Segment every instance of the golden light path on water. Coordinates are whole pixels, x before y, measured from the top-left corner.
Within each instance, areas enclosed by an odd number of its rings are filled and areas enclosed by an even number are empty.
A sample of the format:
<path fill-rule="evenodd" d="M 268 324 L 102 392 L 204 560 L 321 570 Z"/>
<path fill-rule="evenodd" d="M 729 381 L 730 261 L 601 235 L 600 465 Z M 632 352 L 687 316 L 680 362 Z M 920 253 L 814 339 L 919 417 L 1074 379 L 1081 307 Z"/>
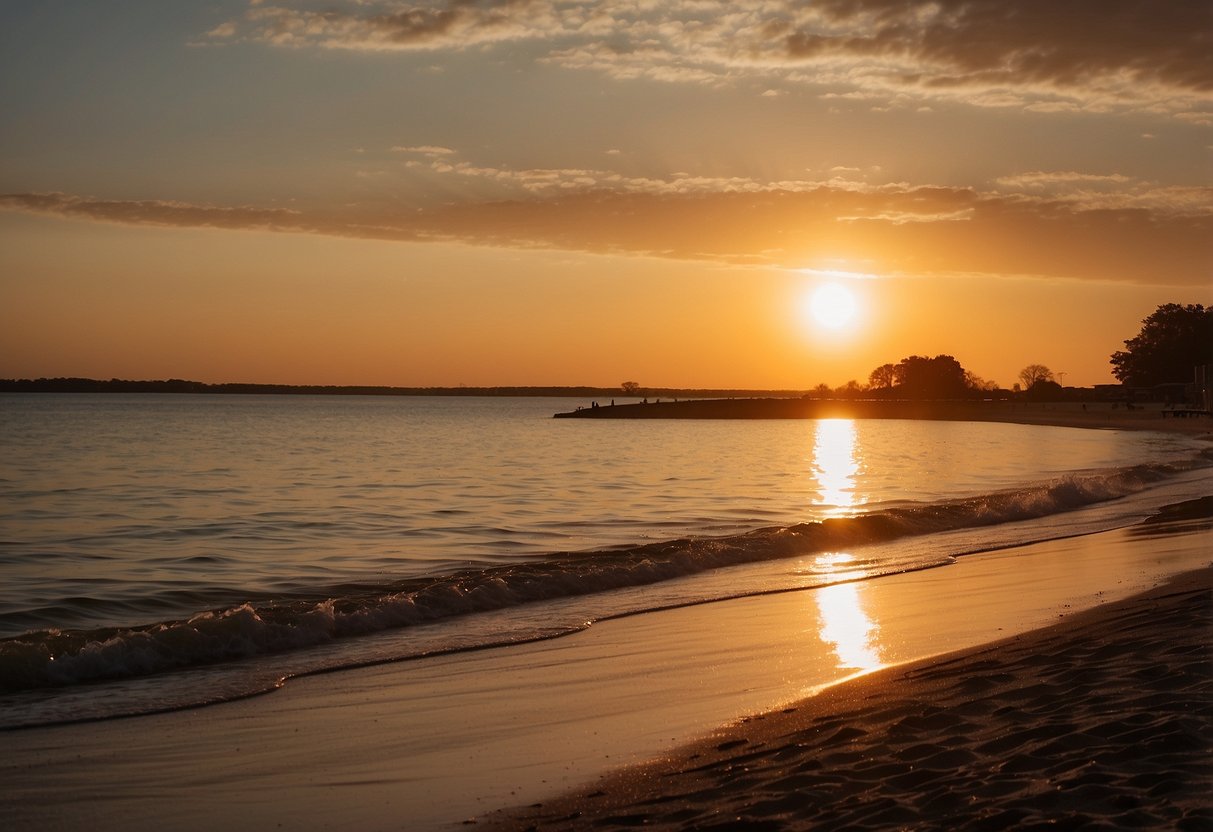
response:
<path fill-rule="evenodd" d="M 852 419 L 823 419 L 816 421 L 813 463 L 813 469 L 818 485 L 819 498 L 816 503 L 824 509 L 827 516 L 852 516 L 855 512 L 855 507 L 862 502 L 855 491 L 855 483 L 860 467 L 856 452 L 856 428 Z"/>
<path fill-rule="evenodd" d="M 817 606 L 820 621 L 819 636 L 837 655 L 840 667 L 865 671 L 877 669 L 883 664 L 879 640 L 879 627 L 865 612 L 862 601 L 862 583 L 836 583 L 816 590 L 812 594 Z M 816 421 L 813 468 L 818 484 L 819 503 L 828 517 L 852 517 L 864 499 L 856 493 L 856 478 L 861 468 L 856 446 L 856 429 L 853 420 L 830 419 Z M 853 555 L 845 552 L 827 552 L 815 558 L 811 571 L 839 581 L 853 580 L 862 576 L 862 571 L 847 568 L 855 559 Z"/>

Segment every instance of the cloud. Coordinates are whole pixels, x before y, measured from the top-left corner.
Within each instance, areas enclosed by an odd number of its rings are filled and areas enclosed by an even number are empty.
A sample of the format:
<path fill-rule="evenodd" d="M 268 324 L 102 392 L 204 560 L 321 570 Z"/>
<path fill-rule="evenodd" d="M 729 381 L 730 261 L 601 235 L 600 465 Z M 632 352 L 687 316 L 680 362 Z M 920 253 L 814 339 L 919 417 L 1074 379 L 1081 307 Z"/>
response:
<path fill-rule="evenodd" d="M 440 176 L 451 176 L 504 187 L 529 196 L 541 196 L 564 192 L 607 191 L 618 193 L 676 194 L 753 193 L 781 190 L 795 192 L 821 187 L 825 182 L 802 180 L 762 181 L 748 177 L 707 177 L 678 172 L 664 178 L 626 176 L 614 171 L 591 168 L 555 168 L 517 169 L 476 165 L 470 162 L 445 159 L 432 160 L 427 166 L 416 162 L 408 163 L 414 168 L 423 167 Z"/>
<path fill-rule="evenodd" d="M 898 63 L 908 60 L 922 72 L 916 83 L 938 87 L 1043 84 L 1077 88 L 1096 79 L 1120 78 L 1207 93 L 1213 90 L 1213 67 L 1208 59 L 1213 12 L 1207 3 L 1142 0 L 1072 0 L 1061 7 L 1049 0 L 933 0 L 924 3 L 901 0 L 820 0 L 814 4 L 815 18 L 786 35 L 787 54 L 794 59 L 834 53 L 865 55 Z"/>
<path fill-rule="evenodd" d="M 1104 111 L 1127 108 L 1198 120 L 1209 117 L 1213 80 L 1213 63 L 1207 58 L 1213 45 L 1213 7 L 1203 2 L 1154 2 L 1150 0 L 1074 0 L 1061 6 L 1049 0 L 930 0 L 821 0 L 812 5 L 812 13 L 783 36 L 788 61 L 828 66 L 850 60 L 854 71 L 863 74 L 862 89 L 886 89 L 992 107 L 1023 107 L 1040 112 L 1082 110 Z"/>
<path fill-rule="evenodd" d="M 549 37 L 567 27 L 576 32 L 584 23 L 584 14 L 578 9 L 562 9 L 560 3 L 535 0 L 456 0 L 437 3 L 367 2 L 356 1 L 318 6 L 309 3 L 253 4 L 240 20 L 229 21 L 207 34 L 214 39 L 244 39 L 288 47 L 310 47 L 370 51 L 462 49 L 479 45 Z"/>
<path fill-rule="evenodd" d="M 1104 184 L 1121 185 L 1131 181 L 1130 177 L 1120 174 L 1090 174 L 1071 171 L 1053 172 L 1036 171 L 1004 177 L 995 180 L 997 184 L 1021 188 L 1031 188 L 1046 187 L 1061 184 Z"/>
<path fill-rule="evenodd" d="M 285 47 L 373 51 L 464 50 L 507 43 L 529 45 L 525 50 L 511 49 L 511 57 L 603 73 L 614 78 L 722 85 L 747 77 L 776 82 L 761 94 L 774 97 L 790 85 L 810 86 L 838 98 L 919 107 L 926 100 L 951 100 L 981 107 L 1020 107 L 1039 112 L 1139 110 L 1205 125 L 1213 121 L 1213 6 L 1202 0 L 1070 0 L 1061 6 L 1053 0 L 782 0 L 456 0 L 339 0 L 321 5 L 301 0 L 251 6 L 242 17 L 219 24 L 204 37 L 211 42 L 253 41 Z"/>
<path fill-rule="evenodd" d="M 452 155 L 457 152 L 450 148 L 440 146 L 428 145 L 423 145 L 419 146 L 394 146 L 390 149 L 394 152 L 416 154 L 431 157 L 438 157 Z"/>
<path fill-rule="evenodd" d="M 803 267 L 822 260 L 864 262 L 869 272 L 1030 274 L 1207 287 L 1212 265 L 1207 241 L 1213 238 L 1213 194 L 1207 189 L 1144 187 L 1111 200 L 1108 194 L 1061 199 L 1048 195 L 985 193 L 963 188 L 772 183 L 671 177 L 667 180 L 619 180 L 619 188 L 604 188 L 593 171 L 523 171 L 453 166 L 450 175 L 505 178 L 524 196 L 420 208 L 353 205 L 327 210 L 210 206 L 158 200 L 120 201 L 56 193 L 0 195 L 0 209 L 122 224 L 274 231 L 415 242 L 446 241 L 483 245 L 710 260 L 733 264 Z"/>
<path fill-rule="evenodd" d="M 977 215 L 974 208 L 963 208 L 958 210 L 935 213 L 928 213 L 885 210 L 868 215 L 846 216 L 839 216 L 837 221 L 844 222 L 869 221 L 874 220 L 888 222 L 894 225 L 902 225 L 908 223 L 925 223 L 962 221 L 971 220 Z"/>
<path fill-rule="evenodd" d="M 1167 185 L 1140 180 L 1121 174 L 1093 174 L 1070 171 L 1033 171 L 995 179 L 995 184 L 1014 193 L 1029 193 L 1035 196 L 1046 195 L 1053 201 L 1072 205 L 1081 210 L 1108 210 L 1141 209 L 1163 214 L 1197 216 L 1213 214 L 1213 186 Z"/>
<path fill-rule="evenodd" d="M 223 39 L 234 37 L 237 33 L 237 26 L 233 21 L 229 21 L 215 27 L 205 34 L 208 38 Z"/>
<path fill-rule="evenodd" d="M 916 194 L 915 200 L 907 200 L 893 208 L 880 208 L 882 218 L 899 225 L 907 222 L 952 221 L 967 218 L 971 208 L 967 205 L 920 209 L 917 204 L 931 189 L 915 188 L 906 183 L 869 184 L 868 178 L 879 174 L 879 165 L 865 170 L 855 166 L 835 165 L 824 172 L 825 178 L 805 179 L 760 180 L 752 177 L 709 177 L 677 172 L 663 178 L 631 176 L 596 168 L 517 169 L 478 165 L 431 153 L 429 162 L 409 161 L 409 168 L 442 178 L 457 178 L 473 184 L 501 189 L 497 193 L 513 199 L 549 198 L 576 193 L 644 194 L 654 196 L 716 196 L 724 194 L 797 194 L 828 191 L 868 194 L 870 204 L 877 194 Z M 1078 211 L 1133 209 L 1145 209 L 1161 216 L 1213 216 L 1213 188 L 1204 186 L 1181 186 L 1142 181 L 1123 174 L 1068 171 L 1031 171 L 996 178 L 997 189 L 984 195 L 1017 201 L 1030 200 L 1065 204 Z M 877 213 L 836 216 L 839 221 L 877 218 Z"/>
<path fill-rule="evenodd" d="M 315 230 L 300 212 L 285 209 L 211 206 L 159 200 L 103 200 L 55 192 L 0 195 L 0 209 L 137 225 L 283 231 L 293 232 Z"/>

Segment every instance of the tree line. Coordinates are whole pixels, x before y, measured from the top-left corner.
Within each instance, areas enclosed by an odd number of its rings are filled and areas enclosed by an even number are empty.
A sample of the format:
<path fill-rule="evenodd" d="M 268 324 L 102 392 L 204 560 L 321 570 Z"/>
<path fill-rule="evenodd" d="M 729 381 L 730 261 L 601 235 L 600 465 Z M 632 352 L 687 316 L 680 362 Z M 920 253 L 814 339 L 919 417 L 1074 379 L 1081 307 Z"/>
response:
<path fill-rule="evenodd" d="M 1137 387 L 1193 383 L 1195 368 L 1213 364 L 1213 307 L 1168 303 L 1160 306 L 1144 320 L 1138 335 L 1124 342 L 1126 348 L 1111 354 L 1112 373 L 1124 386 Z M 951 355 L 942 354 L 931 357 L 912 355 L 895 364 L 882 364 L 871 372 L 866 386 L 854 380 L 836 389 L 823 384 L 811 391 L 814 395 L 852 397 L 860 395 L 917 399 L 937 399 L 1003 397 L 1021 393 L 1030 399 L 1060 398 L 1064 390 L 1053 371 L 1043 364 L 1029 364 L 1019 372 L 1017 382 L 1008 390 L 967 370 Z"/>

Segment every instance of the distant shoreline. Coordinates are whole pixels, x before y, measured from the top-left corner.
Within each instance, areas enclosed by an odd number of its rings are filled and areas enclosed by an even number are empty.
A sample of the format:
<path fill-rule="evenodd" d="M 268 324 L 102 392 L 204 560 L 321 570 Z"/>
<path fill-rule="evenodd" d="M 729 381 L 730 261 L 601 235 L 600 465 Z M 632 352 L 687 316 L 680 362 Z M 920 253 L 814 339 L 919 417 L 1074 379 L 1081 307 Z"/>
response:
<path fill-rule="evenodd" d="M 33 379 L 0 379 L 0 393 L 28 393 L 328 396 L 558 398 L 579 399 L 590 404 L 554 414 L 555 418 L 598 419 L 725 419 L 736 420 L 837 418 L 990 421 L 1090 428 L 1153 430 L 1201 435 L 1213 440 L 1213 419 L 1206 417 L 1175 418 L 1171 410 L 1158 403 L 1135 404 L 1130 410 L 1125 403 L 1094 397 L 1094 390 L 1085 387 L 1066 391 L 1075 397 L 1065 401 L 1035 402 L 1008 399 L 927 401 L 884 399 L 813 398 L 798 390 L 745 390 L 678 388 L 645 388 L 626 394 L 618 388 L 583 386 L 510 386 L 402 387 L 359 385 L 303 385 L 240 383 L 210 383 L 178 379 L 142 380 L 67 378 Z M 614 404 L 615 400 L 627 398 L 629 403 Z"/>
<path fill-rule="evenodd" d="M 242 383 L 210 383 L 180 379 L 144 380 L 69 378 L 41 378 L 37 379 L 0 379 L 0 393 L 201 394 L 244 395 L 333 395 L 402 396 L 550 397 L 593 399 L 608 399 L 622 395 L 619 387 L 567 386 L 550 385 L 401 387 L 368 385 L 305 385 Z M 800 398 L 805 391 L 675 388 L 645 388 L 635 395 L 668 398 L 775 397 Z"/>

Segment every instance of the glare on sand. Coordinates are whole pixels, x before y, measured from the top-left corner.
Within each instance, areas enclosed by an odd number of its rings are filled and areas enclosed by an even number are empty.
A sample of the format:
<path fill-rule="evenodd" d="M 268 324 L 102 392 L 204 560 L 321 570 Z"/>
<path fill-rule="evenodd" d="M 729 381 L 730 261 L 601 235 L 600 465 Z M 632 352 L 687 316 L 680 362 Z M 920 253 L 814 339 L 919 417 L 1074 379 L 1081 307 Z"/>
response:
<path fill-rule="evenodd" d="M 882 667 L 878 637 L 879 627 L 866 614 L 861 603 L 859 586 L 853 583 L 831 585 L 815 590 L 813 594 L 819 610 L 821 621 L 820 639 L 830 645 L 838 657 L 840 667 L 867 671 Z"/>
<path fill-rule="evenodd" d="M 814 590 L 812 594 L 818 608 L 819 620 L 819 638 L 836 654 L 840 668 L 868 671 L 879 668 L 883 664 L 878 636 L 880 627 L 865 612 L 862 601 L 862 583 L 837 583 Z M 829 552 L 818 556 L 814 563 L 814 570 L 840 581 L 847 581 L 863 575 L 859 570 L 847 571 L 847 567 L 854 559 L 853 555 L 842 552 Z"/>

